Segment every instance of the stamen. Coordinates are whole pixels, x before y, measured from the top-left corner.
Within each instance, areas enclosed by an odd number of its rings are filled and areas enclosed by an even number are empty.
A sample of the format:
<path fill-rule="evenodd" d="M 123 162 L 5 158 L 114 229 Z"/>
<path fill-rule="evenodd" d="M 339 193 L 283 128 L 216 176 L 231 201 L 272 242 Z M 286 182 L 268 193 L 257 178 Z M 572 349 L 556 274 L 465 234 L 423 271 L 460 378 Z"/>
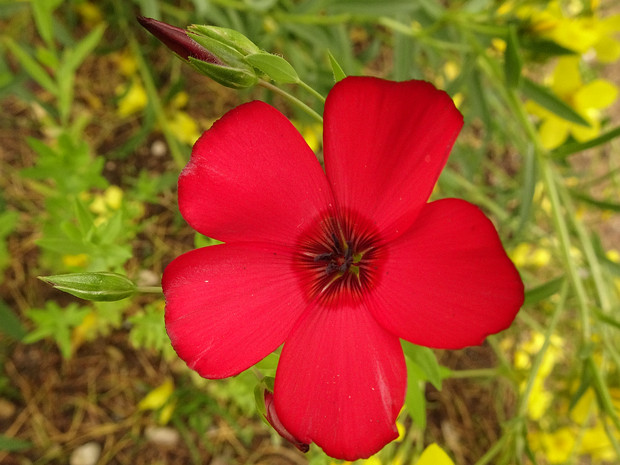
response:
<path fill-rule="evenodd" d="M 329 215 L 316 223 L 300 237 L 298 261 L 297 265 L 303 285 L 310 299 L 317 298 L 325 302 L 344 297 L 357 301 L 376 284 L 379 274 L 379 259 L 385 252 L 381 246 L 378 234 L 374 233 L 370 222 L 364 221 L 358 216 L 346 215 L 342 218 Z M 355 221 L 346 221 L 350 218 L 355 218 Z"/>

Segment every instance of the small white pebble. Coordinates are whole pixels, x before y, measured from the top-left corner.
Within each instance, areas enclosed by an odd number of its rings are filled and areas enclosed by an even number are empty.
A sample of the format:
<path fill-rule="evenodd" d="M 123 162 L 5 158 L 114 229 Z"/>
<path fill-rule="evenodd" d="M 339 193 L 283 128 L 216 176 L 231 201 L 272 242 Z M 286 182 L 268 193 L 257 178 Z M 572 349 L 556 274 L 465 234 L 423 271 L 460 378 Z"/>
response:
<path fill-rule="evenodd" d="M 175 430 L 169 427 L 147 427 L 145 430 L 145 436 L 148 441 L 159 445 L 166 446 L 173 446 L 177 444 L 179 440 L 179 433 Z"/>
<path fill-rule="evenodd" d="M 152 143 L 151 148 L 151 154 L 155 157 L 163 157 L 167 152 L 167 147 L 166 143 L 161 140 L 157 140 Z"/>
<path fill-rule="evenodd" d="M 72 453 L 69 461 L 70 465 L 95 465 L 98 461 L 100 457 L 101 453 L 101 446 L 96 442 L 88 442 L 76 448 Z"/>

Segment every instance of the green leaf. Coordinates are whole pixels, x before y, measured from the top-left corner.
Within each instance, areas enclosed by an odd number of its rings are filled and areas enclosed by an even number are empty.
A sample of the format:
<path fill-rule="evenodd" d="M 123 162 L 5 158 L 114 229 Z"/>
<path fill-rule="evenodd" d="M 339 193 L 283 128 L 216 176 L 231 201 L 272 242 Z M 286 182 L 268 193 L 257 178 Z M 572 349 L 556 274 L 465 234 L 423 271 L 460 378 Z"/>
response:
<path fill-rule="evenodd" d="M 328 50 L 328 55 L 333 74 L 335 81 L 337 82 L 345 78 L 347 76 L 346 75 L 342 68 L 335 58 L 332 53 Z"/>
<path fill-rule="evenodd" d="M 83 299 L 94 301 L 114 301 L 123 299 L 132 296 L 136 290 L 135 284 L 125 276 L 116 273 L 106 272 L 86 272 L 82 273 L 74 273 L 43 277 L 38 278 L 58 289 Z"/>
<path fill-rule="evenodd" d="M 517 229 L 517 233 L 523 230 L 528 223 L 531 214 L 536 184 L 538 178 L 536 158 L 533 150 L 531 147 L 524 155 L 525 161 L 523 171 L 523 175 L 519 213 L 519 223 Z"/>
<path fill-rule="evenodd" d="M 61 4 L 63 0 L 31 0 L 31 4 L 33 11 L 33 16 L 39 33 L 48 46 L 52 46 L 54 41 L 54 31 L 52 12 Z"/>
<path fill-rule="evenodd" d="M 515 88 L 519 86 L 521 78 L 522 62 L 520 48 L 515 25 L 510 25 L 508 29 L 507 44 L 504 56 L 504 67 L 506 83 L 511 88 Z"/>
<path fill-rule="evenodd" d="M 330 2 L 326 2 L 329 13 L 345 13 L 356 14 L 379 15 L 385 16 L 407 12 L 411 12 L 419 9 L 418 2 L 409 0 L 331 0 Z"/>
<path fill-rule="evenodd" d="M 76 197 L 75 202 L 75 212 L 78 223 L 80 233 L 81 237 L 86 237 L 90 235 L 94 227 L 94 218 L 92 214 L 86 206 L 82 200 Z"/>
<path fill-rule="evenodd" d="M 565 280 L 564 276 L 560 276 L 543 284 L 532 289 L 527 290 L 525 293 L 525 297 L 523 306 L 526 307 L 547 299 L 553 295 L 560 291 L 561 287 Z"/>
<path fill-rule="evenodd" d="M 405 401 L 406 408 L 409 414 L 417 426 L 423 431 L 426 429 L 426 409 L 425 386 L 424 380 L 419 378 L 417 370 L 413 367 L 414 363 L 410 360 L 406 358 L 407 372 L 407 379 L 408 383 Z"/>
<path fill-rule="evenodd" d="M 33 79 L 42 87 L 54 96 L 58 96 L 58 88 L 56 84 L 41 65 L 40 65 L 20 46 L 11 39 L 12 38 L 5 38 L 5 43 L 9 49 L 16 57 L 23 68 L 30 76 Z"/>
<path fill-rule="evenodd" d="M 9 306 L 4 301 L 0 300 L 0 332 L 18 341 L 22 340 L 26 333 L 25 329 L 17 316 Z"/>
<path fill-rule="evenodd" d="M 589 127 L 589 123 L 569 105 L 554 94 L 547 88 L 535 83 L 524 76 L 521 81 L 521 89 L 526 97 L 532 100 L 558 116 L 570 122 Z"/>
<path fill-rule="evenodd" d="M 435 354 L 431 349 L 413 344 L 403 340 L 401 345 L 405 354 L 408 359 L 419 367 L 424 375 L 424 379 L 430 382 L 433 386 L 439 390 L 441 390 L 442 378 L 440 370 L 440 366 L 437 361 Z"/>
<path fill-rule="evenodd" d="M 557 158 L 563 158 L 568 156 L 588 149 L 593 148 L 608 142 L 620 136 L 620 126 L 619 126 L 589 141 L 566 144 L 558 148 L 551 152 L 551 156 Z"/>
<path fill-rule="evenodd" d="M 264 73 L 273 80 L 280 83 L 294 83 L 299 82 L 299 77 L 290 63 L 280 56 L 265 52 L 261 52 L 245 56 L 247 62 Z"/>
<path fill-rule="evenodd" d="M 34 330 L 26 335 L 21 341 L 25 343 L 32 343 L 47 338 L 53 339 L 57 344 L 64 358 L 69 359 L 72 353 L 71 333 L 72 329 L 80 325 L 90 310 L 73 303 L 69 305 L 65 308 L 61 308 L 58 304 L 52 301 L 48 301 L 44 309 L 32 309 L 27 311 L 26 314 L 33 322 L 35 326 Z"/>
<path fill-rule="evenodd" d="M 101 24 L 94 29 L 85 37 L 80 40 L 74 48 L 66 50 L 63 59 L 67 63 L 67 67 L 71 70 L 76 71 L 86 58 L 91 54 L 102 39 L 105 29 L 105 25 Z"/>
<path fill-rule="evenodd" d="M 0 451 L 4 451 L 13 452 L 24 450 L 32 448 L 32 443 L 26 440 L 21 439 L 7 436 L 4 435 L 0 435 Z"/>
<path fill-rule="evenodd" d="M 164 306 L 156 303 L 151 305 L 147 305 L 144 309 L 128 318 L 131 328 L 129 335 L 129 342 L 136 348 L 143 349 L 154 350 L 163 355 L 166 360 L 171 359 L 174 355 L 174 351 L 165 329 L 164 318 Z"/>
<path fill-rule="evenodd" d="M 598 208 L 603 210 L 607 210 L 616 212 L 620 212 L 620 203 L 605 201 L 598 200 L 583 193 L 575 190 L 570 190 L 571 196 L 578 200 Z"/>
<path fill-rule="evenodd" d="M 616 328 L 616 329 L 620 329 L 620 321 L 617 320 L 597 310 L 596 315 L 599 320 Z"/>
<path fill-rule="evenodd" d="M 521 48 L 536 55 L 543 55 L 547 57 L 553 56 L 574 55 L 575 51 L 564 47 L 551 40 L 529 35 L 526 35 L 521 38 L 520 42 Z"/>

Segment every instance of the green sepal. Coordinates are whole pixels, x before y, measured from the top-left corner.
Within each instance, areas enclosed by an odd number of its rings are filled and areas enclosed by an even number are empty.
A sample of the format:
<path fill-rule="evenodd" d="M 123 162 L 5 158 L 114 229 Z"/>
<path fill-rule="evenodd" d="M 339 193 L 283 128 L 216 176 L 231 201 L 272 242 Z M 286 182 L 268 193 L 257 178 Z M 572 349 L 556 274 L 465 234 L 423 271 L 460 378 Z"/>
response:
<path fill-rule="evenodd" d="M 257 410 L 262 419 L 267 425 L 271 426 L 266 417 L 265 394 L 265 390 L 273 392 L 274 386 L 275 378 L 271 377 L 265 377 L 259 381 L 255 387 L 254 392 L 255 401 Z"/>
<path fill-rule="evenodd" d="M 188 28 L 190 35 L 196 41 L 196 35 L 210 38 L 220 43 L 235 49 L 244 56 L 261 52 L 260 48 L 244 35 L 237 31 L 232 29 L 221 27 L 201 25 L 193 25 Z M 214 52 L 209 47 L 209 51 Z"/>
<path fill-rule="evenodd" d="M 136 285 L 125 276 L 116 273 L 106 272 L 85 272 L 83 273 L 74 273 L 42 277 L 40 279 L 58 289 L 83 299 L 93 301 L 115 301 L 124 299 L 133 295 L 136 291 Z"/>
<path fill-rule="evenodd" d="M 343 79 L 347 76 L 341 66 L 333 55 L 329 50 L 328 52 L 328 56 L 332 70 L 333 75 L 336 82 L 337 82 Z"/>
<path fill-rule="evenodd" d="M 207 50 L 218 59 L 222 62 L 222 66 L 229 66 L 235 68 L 241 68 L 246 67 L 250 69 L 252 68 L 246 62 L 242 53 L 233 47 L 216 39 L 192 32 L 188 32 L 187 35 L 201 46 Z"/>
<path fill-rule="evenodd" d="M 248 65 L 236 68 L 216 65 L 198 60 L 190 56 L 188 62 L 200 73 L 227 87 L 238 89 L 247 88 L 251 87 L 257 84 L 258 80 L 258 76 L 252 67 Z"/>
<path fill-rule="evenodd" d="M 297 73 L 290 63 L 283 58 L 277 55 L 271 54 L 267 52 L 260 52 L 245 56 L 245 58 L 249 64 L 253 66 L 265 74 L 274 81 L 281 83 L 296 83 L 300 81 L 299 77 Z"/>

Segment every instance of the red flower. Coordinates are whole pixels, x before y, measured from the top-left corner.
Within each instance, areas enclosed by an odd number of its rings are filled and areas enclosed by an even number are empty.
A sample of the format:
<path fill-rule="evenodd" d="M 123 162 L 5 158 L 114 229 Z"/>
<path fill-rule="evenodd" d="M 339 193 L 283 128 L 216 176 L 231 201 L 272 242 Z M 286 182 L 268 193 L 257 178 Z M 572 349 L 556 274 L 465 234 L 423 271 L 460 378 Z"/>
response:
<path fill-rule="evenodd" d="M 462 117 L 447 94 L 422 81 L 393 82 L 367 77 L 349 77 L 336 84 L 326 101 L 324 136 L 325 173 L 300 134 L 282 114 L 264 102 L 249 102 L 229 112 L 199 139 L 179 180 L 179 205 L 184 218 L 199 232 L 226 243 L 192 251 L 177 258 L 164 270 L 163 287 L 166 298 L 166 328 L 178 355 L 204 378 L 222 378 L 239 374 L 284 343 L 276 375 L 273 403 L 280 424 L 301 444 L 317 443 L 328 455 L 349 460 L 370 456 L 398 436 L 395 421 L 402 406 L 406 388 L 406 369 L 399 338 L 424 346 L 454 349 L 482 343 L 486 336 L 509 327 L 523 301 L 523 286 L 518 272 L 507 257 L 493 225 L 476 206 L 454 198 L 426 203 L 462 125 Z"/>

